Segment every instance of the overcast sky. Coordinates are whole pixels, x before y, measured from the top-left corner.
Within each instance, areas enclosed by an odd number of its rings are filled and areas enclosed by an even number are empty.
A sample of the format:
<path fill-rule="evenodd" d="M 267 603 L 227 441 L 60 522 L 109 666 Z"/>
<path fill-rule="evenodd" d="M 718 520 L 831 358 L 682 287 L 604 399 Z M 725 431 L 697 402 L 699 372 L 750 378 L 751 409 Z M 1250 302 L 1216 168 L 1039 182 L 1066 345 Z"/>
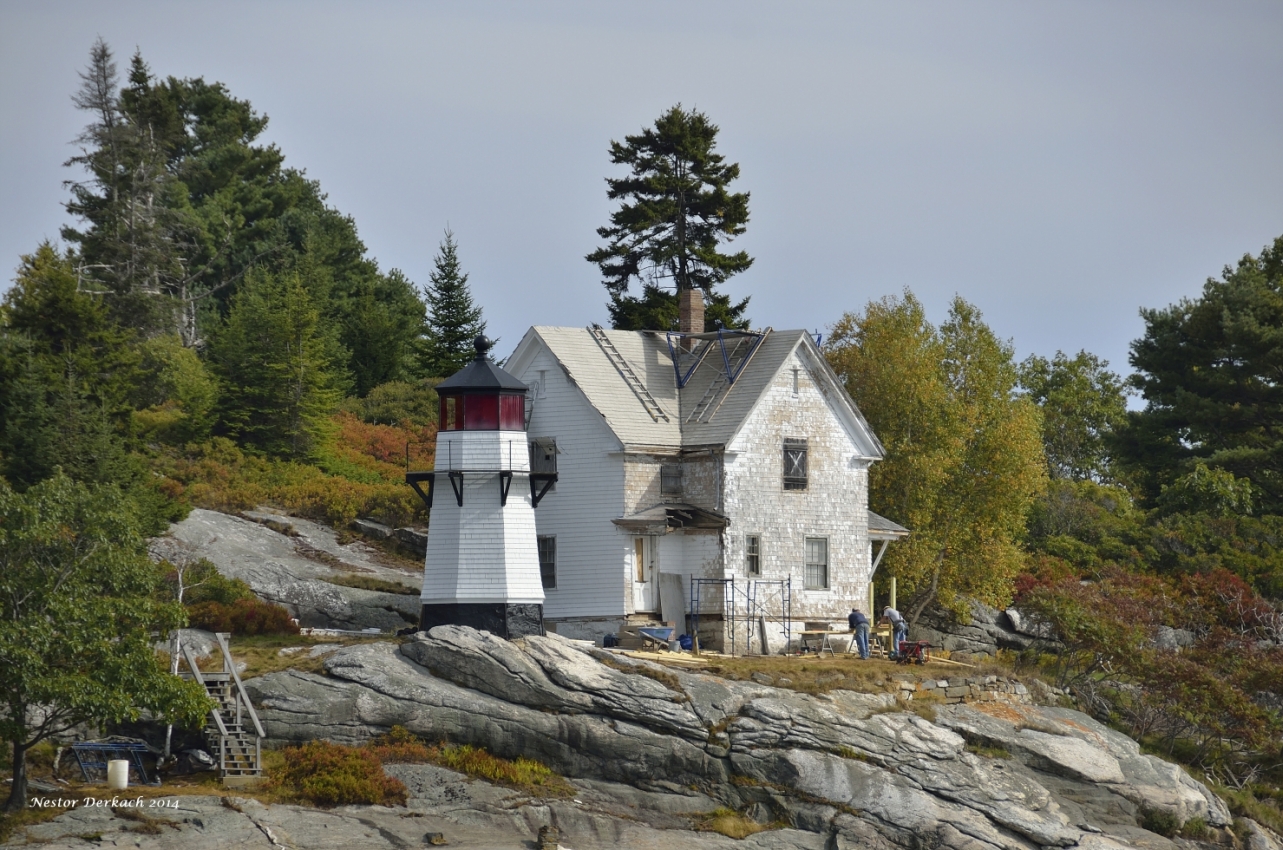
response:
<path fill-rule="evenodd" d="M 157 74 L 218 80 L 272 120 L 265 136 L 327 191 L 331 205 L 351 216 L 378 263 L 425 283 L 447 223 L 492 334 L 508 352 L 529 324 L 582 325 L 608 321 L 597 269 L 584 260 L 612 208 L 605 195 L 609 141 L 640 130 L 675 103 L 700 109 L 721 127 L 719 151 L 742 167 L 737 189 L 751 193 L 749 230 L 731 245 L 757 259 L 725 289 L 737 298 L 750 294 L 754 325 L 820 330 L 871 300 L 912 289 L 938 323 L 955 293 L 974 303 L 1021 357 L 1087 348 L 1126 374 L 1128 344 L 1143 331 L 1137 311 L 1197 294 L 1208 276 L 1283 234 L 1283 49 L 1283 2 L 1086 2 L 1038 3 L 487 2 L 0 2 L 0 256 L 6 287 L 20 256 L 60 231 L 71 141 L 86 120 L 69 101 L 96 36 L 112 45 L 123 72 L 136 47 Z"/>

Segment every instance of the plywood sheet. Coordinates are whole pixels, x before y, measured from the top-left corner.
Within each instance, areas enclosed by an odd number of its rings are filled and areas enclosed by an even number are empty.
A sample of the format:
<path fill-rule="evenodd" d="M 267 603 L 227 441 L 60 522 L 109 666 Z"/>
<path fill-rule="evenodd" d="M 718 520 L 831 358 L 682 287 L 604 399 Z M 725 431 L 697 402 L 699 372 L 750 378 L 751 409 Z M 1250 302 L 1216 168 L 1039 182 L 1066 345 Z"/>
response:
<path fill-rule="evenodd" d="M 660 617 L 662 621 L 672 623 L 678 628 L 678 635 L 686 630 L 686 603 L 683 576 L 676 573 L 667 573 L 661 572 L 659 578 L 660 602 Z"/>

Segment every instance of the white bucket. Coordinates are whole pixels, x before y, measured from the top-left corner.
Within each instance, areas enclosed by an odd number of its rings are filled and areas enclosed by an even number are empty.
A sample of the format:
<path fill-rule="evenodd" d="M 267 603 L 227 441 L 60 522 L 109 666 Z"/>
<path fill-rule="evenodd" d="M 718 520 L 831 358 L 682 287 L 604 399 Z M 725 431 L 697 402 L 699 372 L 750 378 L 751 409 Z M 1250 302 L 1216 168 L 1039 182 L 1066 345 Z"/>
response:
<path fill-rule="evenodd" d="M 107 774 L 108 788 L 111 790 L 125 790 L 128 786 L 129 760 L 118 759 L 108 761 Z"/>

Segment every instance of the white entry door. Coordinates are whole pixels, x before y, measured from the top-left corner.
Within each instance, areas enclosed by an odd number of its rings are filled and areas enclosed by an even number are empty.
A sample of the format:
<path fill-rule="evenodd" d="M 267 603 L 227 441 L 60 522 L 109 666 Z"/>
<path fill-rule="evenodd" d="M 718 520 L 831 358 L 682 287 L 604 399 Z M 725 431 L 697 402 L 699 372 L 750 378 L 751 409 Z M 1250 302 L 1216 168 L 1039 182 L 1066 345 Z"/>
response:
<path fill-rule="evenodd" d="M 658 612 L 657 567 L 657 547 L 653 536 L 638 536 L 633 539 L 634 546 L 633 559 L 634 583 L 633 596 L 635 612 Z"/>

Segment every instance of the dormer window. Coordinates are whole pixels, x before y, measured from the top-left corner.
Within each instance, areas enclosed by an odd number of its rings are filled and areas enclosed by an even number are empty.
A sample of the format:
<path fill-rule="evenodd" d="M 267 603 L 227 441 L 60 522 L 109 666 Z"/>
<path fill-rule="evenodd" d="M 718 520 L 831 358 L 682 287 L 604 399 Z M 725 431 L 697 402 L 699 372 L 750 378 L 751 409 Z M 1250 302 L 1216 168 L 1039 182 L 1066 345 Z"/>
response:
<path fill-rule="evenodd" d="M 784 490 L 807 490 L 808 478 L 808 447 L 806 438 L 785 438 L 783 446 L 783 457 L 784 463 L 783 486 Z"/>

